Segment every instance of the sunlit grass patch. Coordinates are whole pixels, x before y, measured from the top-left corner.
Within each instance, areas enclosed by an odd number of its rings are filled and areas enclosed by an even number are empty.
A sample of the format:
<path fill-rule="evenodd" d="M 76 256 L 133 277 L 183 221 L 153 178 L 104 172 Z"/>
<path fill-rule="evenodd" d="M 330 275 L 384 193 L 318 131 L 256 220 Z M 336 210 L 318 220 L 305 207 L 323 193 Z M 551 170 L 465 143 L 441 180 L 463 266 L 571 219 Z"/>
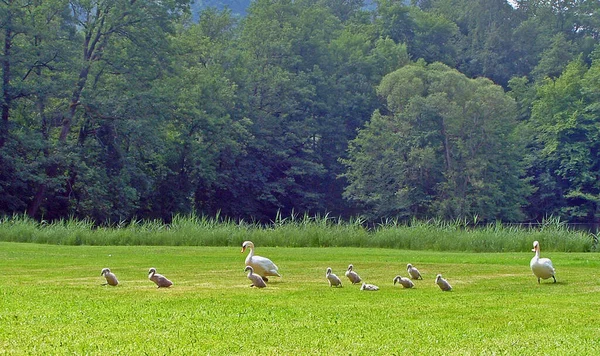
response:
<path fill-rule="evenodd" d="M 282 278 L 273 277 L 266 289 L 251 288 L 243 270 L 245 254 L 237 247 L 110 246 L 62 246 L 8 243 L 0 243 L 0 350 L 6 354 L 84 354 L 103 355 L 120 354 L 179 355 L 202 354 L 350 354 L 355 355 L 390 354 L 569 354 L 574 355 L 593 354 L 600 346 L 598 331 L 600 300 L 595 298 L 600 288 L 600 256 L 594 253 L 547 253 L 556 265 L 558 284 L 544 281 L 539 285 L 528 267 L 532 252 L 512 253 L 474 253 L 358 248 L 291 248 L 257 246 L 257 254 L 270 257 L 279 266 Z M 405 289 L 391 282 L 396 274 L 406 275 L 406 266 L 409 262 L 418 267 L 425 280 L 415 281 L 415 289 Z M 351 285 L 343 275 L 350 262 L 363 279 L 380 287 L 378 292 L 361 292 L 358 285 Z M 160 290 L 146 278 L 150 266 L 174 281 L 174 287 Z M 122 283 L 118 287 L 103 286 L 102 267 L 110 267 Z M 344 288 L 330 288 L 325 277 L 327 266 L 343 279 Z M 442 273 L 455 289 L 444 293 L 433 283 L 436 273 Z"/>

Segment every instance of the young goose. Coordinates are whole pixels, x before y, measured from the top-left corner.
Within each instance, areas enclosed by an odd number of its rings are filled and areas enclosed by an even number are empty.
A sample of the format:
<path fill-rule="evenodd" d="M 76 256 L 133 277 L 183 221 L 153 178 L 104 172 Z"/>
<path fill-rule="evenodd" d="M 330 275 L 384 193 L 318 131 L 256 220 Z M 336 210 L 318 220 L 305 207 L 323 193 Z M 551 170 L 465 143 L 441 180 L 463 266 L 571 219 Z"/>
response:
<path fill-rule="evenodd" d="M 423 279 L 420 273 L 417 268 L 415 268 L 411 263 L 407 264 L 407 271 L 411 278 L 414 279 Z"/>
<path fill-rule="evenodd" d="M 367 284 L 363 282 L 361 287 L 360 290 L 371 291 L 378 291 L 379 289 L 380 288 L 375 285 L 371 284 Z"/>
<path fill-rule="evenodd" d="M 159 288 L 163 287 L 165 288 L 170 287 L 173 283 L 168 279 L 162 275 L 156 273 L 156 269 L 154 268 L 150 268 L 149 270 L 149 274 L 148 278 L 156 284 L 158 289 Z"/>
<path fill-rule="evenodd" d="M 338 276 L 332 273 L 332 270 L 329 266 L 326 271 L 326 278 L 328 279 L 330 287 L 334 286 L 337 287 L 342 287 L 342 283 Z"/>
<path fill-rule="evenodd" d="M 242 253 L 248 248 L 250 251 L 245 261 L 245 265 L 253 268 L 255 274 L 260 275 L 266 283 L 268 280 L 267 276 L 276 276 L 281 277 L 278 271 L 278 267 L 269 259 L 264 257 L 254 255 L 254 244 L 250 241 L 245 241 L 242 245 Z"/>
<path fill-rule="evenodd" d="M 452 289 L 451 285 L 443 278 L 441 274 L 437 274 L 435 281 L 435 283 L 439 286 L 442 291 L 451 291 Z"/>
<path fill-rule="evenodd" d="M 414 284 L 410 279 L 401 277 L 400 274 L 393 279 L 394 285 L 398 282 L 405 288 L 413 288 L 414 286 Z"/>
<path fill-rule="evenodd" d="M 244 271 L 248 273 L 247 278 L 253 283 L 249 286 L 252 287 L 262 288 L 266 287 L 266 284 L 262 277 L 256 274 L 254 274 L 253 268 L 250 266 L 246 266 Z"/>
<path fill-rule="evenodd" d="M 103 268 L 101 272 L 101 276 L 105 276 L 103 277 L 106 279 L 107 283 L 102 284 L 104 285 L 108 285 L 106 284 L 113 286 L 117 286 L 119 282 L 118 281 L 114 273 L 111 272 L 109 268 Z"/>
<path fill-rule="evenodd" d="M 353 270 L 353 266 L 351 263 L 348 267 L 347 271 L 345 272 L 345 276 L 350 280 L 352 284 L 356 284 L 361 282 L 362 280 L 359 275 L 355 272 Z"/>
<path fill-rule="evenodd" d="M 551 260 L 547 258 L 540 258 L 540 245 L 538 241 L 534 241 L 532 250 L 535 254 L 530 263 L 531 270 L 538 280 L 538 284 L 540 283 L 540 279 L 549 279 L 551 276 L 556 284 L 555 272 L 555 268 L 554 268 Z"/>

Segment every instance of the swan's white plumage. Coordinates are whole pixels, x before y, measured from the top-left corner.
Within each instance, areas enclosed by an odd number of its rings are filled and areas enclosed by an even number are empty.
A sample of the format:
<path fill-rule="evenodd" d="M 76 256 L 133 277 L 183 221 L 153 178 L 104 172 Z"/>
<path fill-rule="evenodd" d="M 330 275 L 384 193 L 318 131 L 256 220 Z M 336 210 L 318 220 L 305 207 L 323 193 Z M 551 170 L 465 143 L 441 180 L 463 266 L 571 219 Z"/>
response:
<path fill-rule="evenodd" d="M 531 258 L 530 266 L 533 273 L 537 278 L 540 284 L 540 279 L 544 279 L 553 278 L 555 284 L 556 283 L 555 272 L 555 268 L 554 268 L 551 260 L 547 258 L 540 258 L 540 245 L 538 241 L 534 241 L 532 251 L 536 253 L 532 259 Z"/>
<path fill-rule="evenodd" d="M 245 241 L 242 245 L 242 253 L 248 248 L 250 251 L 247 256 L 245 260 L 245 265 L 253 268 L 254 273 L 262 277 L 266 281 L 268 281 L 267 276 L 276 276 L 281 277 L 278 271 L 278 267 L 269 259 L 261 256 L 254 255 L 254 244 L 250 241 Z"/>
<path fill-rule="evenodd" d="M 326 271 L 326 278 L 328 279 L 330 287 L 334 286 L 337 287 L 342 287 L 342 283 L 338 276 L 332 273 L 332 270 L 329 266 Z"/>
<path fill-rule="evenodd" d="M 150 268 L 148 278 L 157 285 L 157 288 L 165 288 L 169 287 L 174 284 L 171 281 L 162 275 L 157 273 L 155 268 Z"/>
<path fill-rule="evenodd" d="M 353 270 L 353 266 L 351 263 L 348 267 L 347 271 L 345 272 L 345 276 L 350 280 L 352 284 L 356 284 L 361 282 L 362 280 L 358 274 L 354 271 Z"/>
<path fill-rule="evenodd" d="M 412 279 L 423 279 L 418 269 L 411 264 L 407 264 L 407 271 L 408 273 Z"/>
<path fill-rule="evenodd" d="M 379 289 L 380 288 L 375 285 L 371 284 L 367 284 L 363 282 L 361 286 L 360 290 L 369 291 L 378 291 Z"/>
<path fill-rule="evenodd" d="M 452 289 L 451 285 L 443 278 L 441 274 L 437 274 L 435 282 L 440 288 L 443 291 L 451 291 Z"/>
<path fill-rule="evenodd" d="M 246 266 L 245 271 L 249 271 L 248 272 L 247 278 L 252 282 L 251 287 L 263 288 L 266 287 L 266 284 L 262 277 L 258 275 L 253 273 L 253 268 L 250 266 Z"/>
<path fill-rule="evenodd" d="M 106 284 L 113 286 L 117 286 L 118 284 L 119 283 L 115 274 L 111 272 L 109 268 L 104 268 L 103 270 L 102 268 L 101 275 L 105 278 L 107 282 Z"/>
<path fill-rule="evenodd" d="M 398 282 L 399 283 L 405 288 L 413 288 L 414 286 L 414 284 L 410 279 L 401 277 L 400 274 L 393 279 L 394 285 Z"/>

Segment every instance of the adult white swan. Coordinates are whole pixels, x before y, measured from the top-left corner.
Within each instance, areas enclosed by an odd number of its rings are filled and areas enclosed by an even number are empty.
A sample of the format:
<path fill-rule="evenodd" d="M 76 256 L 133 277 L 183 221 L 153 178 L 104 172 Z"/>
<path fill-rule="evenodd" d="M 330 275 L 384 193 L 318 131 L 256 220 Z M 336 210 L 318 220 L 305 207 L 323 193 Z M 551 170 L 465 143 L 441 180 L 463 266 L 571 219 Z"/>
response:
<path fill-rule="evenodd" d="M 540 258 L 540 245 L 538 241 L 534 241 L 532 251 L 535 252 L 535 256 L 531 259 L 530 266 L 533 273 L 537 278 L 539 284 L 541 279 L 547 279 L 551 277 L 554 279 L 554 283 L 556 283 L 555 272 L 555 268 L 554 268 L 551 260 L 547 258 Z"/>
<path fill-rule="evenodd" d="M 262 277 L 262 278 L 266 283 L 268 280 L 267 276 L 276 276 L 281 277 L 278 271 L 278 267 L 269 259 L 264 257 L 254 255 L 254 244 L 250 241 L 245 241 L 242 245 L 242 254 L 248 248 L 250 251 L 247 256 L 245 261 L 245 265 L 253 268 L 254 273 Z"/>

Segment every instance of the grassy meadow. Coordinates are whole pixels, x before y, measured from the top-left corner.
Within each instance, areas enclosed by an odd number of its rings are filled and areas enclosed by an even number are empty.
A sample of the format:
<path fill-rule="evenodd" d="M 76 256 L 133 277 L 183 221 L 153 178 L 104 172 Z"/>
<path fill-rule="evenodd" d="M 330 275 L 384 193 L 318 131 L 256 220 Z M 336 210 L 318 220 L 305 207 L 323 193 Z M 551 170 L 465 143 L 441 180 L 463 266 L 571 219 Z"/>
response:
<path fill-rule="evenodd" d="M 488 355 L 499 354 L 522 355 L 592 355 L 600 351 L 600 253 L 548 251 L 542 243 L 542 256 L 551 257 L 557 270 L 558 283 L 543 281 L 539 285 L 529 269 L 531 242 L 529 238 L 529 245 L 520 252 L 452 252 L 362 247 L 267 247 L 257 244 L 257 254 L 271 258 L 279 267 L 283 278 L 272 278 L 265 289 L 251 288 L 243 270 L 245 254 L 240 254 L 240 246 L 115 246 L 65 245 L 0 242 L 0 355 L 6 355 L 276 355 L 307 355 L 330 354 L 359 355 Z M 413 263 L 425 277 L 412 289 L 403 289 L 391 281 L 396 274 L 406 275 L 406 263 Z M 358 285 L 350 285 L 342 274 L 350 262 L 363 279 L 380 287 L 378 292 L 361 292 Z M 145 276 L 151 266 L 175 282 L 171 289 L 157 289 Z M 100 270 L 109 266 L 121 281 L 118 287 L 103 286 Z M 324 277 L 328 266 L 344 281 L 344 288 L 330 288 Z M 451 292 L 442 292 L 434 283 L 435 273 L 442 273 L 455 289 Z"/>

